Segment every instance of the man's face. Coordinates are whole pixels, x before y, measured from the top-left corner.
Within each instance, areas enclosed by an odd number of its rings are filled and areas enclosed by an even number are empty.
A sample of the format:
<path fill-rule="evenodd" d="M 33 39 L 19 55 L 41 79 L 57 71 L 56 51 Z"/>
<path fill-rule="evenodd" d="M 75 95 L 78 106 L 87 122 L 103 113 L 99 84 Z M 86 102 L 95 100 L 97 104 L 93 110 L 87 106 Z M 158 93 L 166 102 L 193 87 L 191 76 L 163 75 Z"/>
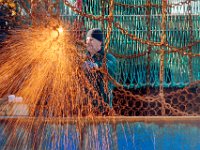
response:
<path fill-rule="evenodd" d="M 87 49 L 91 54 L 94 54 L 98 52 L 101 48 L 101 43 L 103 43 L 99 41 L 92 37 L 87 37 L 86 41 Z"/>

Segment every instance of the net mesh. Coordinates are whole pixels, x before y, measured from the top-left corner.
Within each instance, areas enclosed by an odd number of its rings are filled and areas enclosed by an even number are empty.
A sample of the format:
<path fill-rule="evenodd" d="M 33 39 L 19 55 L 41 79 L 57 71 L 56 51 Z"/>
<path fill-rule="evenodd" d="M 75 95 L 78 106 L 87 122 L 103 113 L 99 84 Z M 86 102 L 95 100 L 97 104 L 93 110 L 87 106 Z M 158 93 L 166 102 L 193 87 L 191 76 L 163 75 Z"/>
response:
<path fill-rule="evenodd" d="M 44 26 L 53 29 L 57 28 L 60 24 L 67 25 L 66 29 L 73 35 L 73 42 L 67 42 L 73 50 L 70 55 L 73 61 L 78 61 L 74 64 L 67 64 L 61 63 L 66 70 L 70 71 L 76 68 L 77 72 L 71 76 L 76 76 L 76 81 L 72 81 L 70 75 L 66 81 L 52 85 L 48 82 L 44 82 L 43 88 L 37 96 L 30 98 L 28 94 L 33 95 L 32 92 L 20 92 L 19 87 L 23 87 L 23 91 L 24 85 L 12 80 L 8 83 L 3 73 L 5 72 L 5 64 L 9 65 L 10 61 L 5 62 L 5 56 L 13 57 L 16 49 L 22 49 L 27 50 L 23 44 L 27 39 L 33 42 L 36 36 L 25 34 L 21 32 L 17 33 L 15 29 L 9 33 L 15 32 L 16 38 L 12 38 L 2 47 L 0 56 L 1 58 L 1 84 L 0 88 L 2 97 L 10 92 L 19 94 L 30 100 L 26 103 L 30 108 L 30 115 L 35 116 L 47 114 L 47 116 L 69 116 L 78 115 L 82 116 L 95 115 L 135 115 L 139 116 L 154 115 L 199 115 L 200 67 L 198 67 L 200 60 L 199 28 L 200 18 L 200 1 L 190 0 L 185 1 L 147 0 L 132 1 L 126 0 L 108 0 L 93 1 L 89 0 L 65 1 L 38 1 L 37 0 L 30 2 L 26 1 L 20 2 L 15 2 L 15 7 L 8 6 L 9 16 L 1 17 L 8 22 L 10 28 L 15 27 L 23 28 L 38 27 L 31 32 L 37 34 Z M 100 70 L 106 77 L 104 78 L 105 82 L 111 81 L 115 86 L 113 93 L 114 97 L 112 104 L 112 108 L 99 97 L 97 96 L 95 89 L 92 89 L 91 85 L 84 80 L 84 74 L 80 71 L 80 65 L 83 60 L 79 57 L 80 49 L 84 49 L 85 45 L 81 41 L 85 39 L 86 30 L 97 27 L 101 28 L 104 33 L 105 41 L 105 53 L 111 53 L 118 59 L 116 77 L 112 78 L 103 68 Z M 21 72 L 17 74 L 16 81 L 20 79 L 25 80 L 27 76 Z M 64 81 L 60 76 L 64 76 L 62 68 L 56 75 L 58 80 Z M 56 78 L 55 76 L 49 75 L 51 70 L 46 71 L 48 81 Z M 45 103 L 43 102 L 50 97 L 52 99 L 59 99 L 51 103 Z M 65 51 L 65 45 L 60 52 L 67 55 L 70 51 Z M 16 76 L 17 69 L 10 73 L 11 77 Z M 62 56 L 56 58 L 51 62 L 62 60 Z M 9 1 L 1 1 L 2 8 Z M 2 107 L 2 113 L 5 114 L 7 107 Z M 40 59 L 40 64 L 48 54 L 43 54 L 44 58 Z M 18 61 L 13 65 L 17 66 L 21 58 L 17 57 Z M 45 62 L 44 69 L 51 66 Z M 30 68 L 27 64 L 22 69 L 26 67 L 27 73 Z M 27 48 L 32 49 L 35 45 L 29 48 L 30 43 L 27 43 Z M 37 84 L 35 88 L 41 88 L 41 84 Z M 64 87 L 64 84 L 68 85 L 72 89 Z M 25 63 L 30 65 L 33 63 L 29 61 Z M 17 15 L 12 15 L 14 9 Z M 25 57 L 31 53 L 24 53 Z M 19 37 L 24 40 L 18 41 Z M 11 46 L 14 41 L 14 48 Z M 36 78 L 37 74 L 31 78 Z M 85 90 L 85 85 L 89 91 Z M 54 89 L 46 88 L 50 86 Z M 57 91 L 59 87 L 62 91 Z M 58 97 L 56 93 L 61 93 Z M 76 91 L 73 87 L 77 87 Z M 66 106 L 62 106 L 65 102 Z M 65 40 L 61 39 L 62 43 Z M 94 106 L 95 100 L 97 102 Z M 33 38 L 27 38 L 32 36 Z"/>

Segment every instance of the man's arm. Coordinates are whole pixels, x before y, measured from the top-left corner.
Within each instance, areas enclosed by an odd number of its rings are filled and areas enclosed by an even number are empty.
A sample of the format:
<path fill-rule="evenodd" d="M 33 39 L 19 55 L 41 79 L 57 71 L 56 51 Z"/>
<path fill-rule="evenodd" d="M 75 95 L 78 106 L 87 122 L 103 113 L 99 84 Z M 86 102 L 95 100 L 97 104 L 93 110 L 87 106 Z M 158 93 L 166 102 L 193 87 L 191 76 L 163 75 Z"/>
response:
<path fill-rule="evenodd" d="M 113 55 L 109 54 L 107 54 L 107 60 L 106 64 L 107 64 L 108 73 L 114 78 L 115 78 L 117 70 L 117 60 Z"/>

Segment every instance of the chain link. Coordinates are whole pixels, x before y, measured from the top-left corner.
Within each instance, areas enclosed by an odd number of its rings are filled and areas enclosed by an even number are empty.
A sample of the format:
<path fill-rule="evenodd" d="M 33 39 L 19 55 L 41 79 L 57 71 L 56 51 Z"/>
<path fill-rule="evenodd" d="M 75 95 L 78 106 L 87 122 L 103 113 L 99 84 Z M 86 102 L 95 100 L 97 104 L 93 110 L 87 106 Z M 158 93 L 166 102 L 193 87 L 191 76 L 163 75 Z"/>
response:
<path fill-rule="evenodd" d="M 83 17 L 90 18 L 88 19 L 100 21 L 105 20 L 109 20 L 109 17 L 105 17 L 104 19 L 104 16 L 97 16 L 90 14 L 85 13 L 81 11 L 76 7 L 70 4 L 70 2 L 66 1 L 64 1 L 64 4 L 70 8 L 79 15 Z"/>
<path fill-rule="evenodd" d="M 187 0 L 185 1 L 171 4 L 166 5 L 169 7 L 181 6 L 187 4 L 189 4 L 191 2 L 197 2 L 197 0 Z"/>

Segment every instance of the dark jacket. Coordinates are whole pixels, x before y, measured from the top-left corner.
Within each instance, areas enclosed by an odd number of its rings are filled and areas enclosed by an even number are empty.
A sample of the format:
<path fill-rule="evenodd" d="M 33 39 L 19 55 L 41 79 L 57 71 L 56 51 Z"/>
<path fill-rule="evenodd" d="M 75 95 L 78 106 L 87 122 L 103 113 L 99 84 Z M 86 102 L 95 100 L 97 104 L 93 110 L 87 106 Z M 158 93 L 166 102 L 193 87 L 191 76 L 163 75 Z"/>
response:
<path fill-rule="evenodd" d="M 111 108 L 112 106 L 112 97 L 113 99 L 112 91 L 114 87 L 114 86 L 111 81 L 108 81 L 108 93 L 105 92 L 104 79 L 104 74 L 99 71 L 93 72 L 92 73 L 89 69 L 88 71 L 87 69 L 86 74 L 90 82 L 98 92 L 99 94 L 99 96 L 103 97 L 104 101 L 110 105 Z M 116 58 L 111 54 L 109 52 L 106 56 L 106 65 L 109 75 L 111 75 L 114 79 L 116 75 L 117 62 Z M 104 50 L 102 49 L 92 57 L 91 57 L 89 53 L 87 54 L 88 56 L 88 60 L 85 62 L 90 62 L 95 63 L 99 66 L 97 67 L 102 67 L 103 63 L 104 54 Z"/>

